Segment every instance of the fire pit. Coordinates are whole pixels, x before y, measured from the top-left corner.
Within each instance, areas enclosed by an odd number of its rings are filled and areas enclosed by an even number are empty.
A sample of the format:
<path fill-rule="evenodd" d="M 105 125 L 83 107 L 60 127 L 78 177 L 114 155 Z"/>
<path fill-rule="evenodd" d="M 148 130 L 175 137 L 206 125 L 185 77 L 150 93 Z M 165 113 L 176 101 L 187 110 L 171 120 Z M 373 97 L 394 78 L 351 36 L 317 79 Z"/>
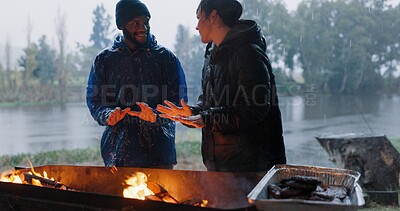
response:
<path fill-rule="evenodd" d="M 118 168 L 79 166 L 41 166 L 33 168 L 37 172 L 46 172 L 49 177 L 62 184 L 64 188 L 53 188 L 4 182 L 0 182 L 0 209 L 33 210 L 72 210 L 76 209 L 85 210 L 179 210 L 214 210 L 218 209 L 231 210 L 256 210 L 254 205 L 248 204 L 247 195 L 261 179 L 261 175 L 250 173 L 230 173 L 155 169 L 139 168 Z M 161 188 L 158 192 L 163 194 L 158 201 L 124 198 L 123 193 L 128 186 L 126 180 L 139 172 L 145 174 L 149 183 L 152 187 Z M 207 207 L 199 207 L 183 202 L 195 202 L 199 200 L 207 200 Z M 176 203 L 162 201 L 166 194 L 170 195 Z M 32 169 L 18 169 L 17 173 L 26 175 Z"/>

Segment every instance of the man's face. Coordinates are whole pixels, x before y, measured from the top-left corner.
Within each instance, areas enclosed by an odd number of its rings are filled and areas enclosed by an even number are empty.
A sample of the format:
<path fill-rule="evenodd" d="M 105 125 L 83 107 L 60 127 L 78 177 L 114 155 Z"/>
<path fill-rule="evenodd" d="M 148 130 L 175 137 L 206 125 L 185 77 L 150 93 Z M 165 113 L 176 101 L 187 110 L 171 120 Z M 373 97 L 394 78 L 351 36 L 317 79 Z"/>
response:
<path fill-rule="evenodd" d="M 149 24 L 149 20 L 150 18 L 145 15 L 141 16 L 139 16 L 127 22 L 125 26 L 125 29 L 129 36 L 128 39 L 130 41 L 135 45 L 140 44 L 144 44 L 147 42 L 147 38 L 150 27 Z"/>
<path fill-rule="evenodd" d="M 206 17 L 205 12 L 203 12 L 200 8 L 197 12 L 197 15 L 198 23 L 196 27 L 196 30 L 198 30 L 201 38 L 201 41 L 204 43 L 208 43 L 212 41 L 211 36 L 211 24 L 210 20 Z"/>

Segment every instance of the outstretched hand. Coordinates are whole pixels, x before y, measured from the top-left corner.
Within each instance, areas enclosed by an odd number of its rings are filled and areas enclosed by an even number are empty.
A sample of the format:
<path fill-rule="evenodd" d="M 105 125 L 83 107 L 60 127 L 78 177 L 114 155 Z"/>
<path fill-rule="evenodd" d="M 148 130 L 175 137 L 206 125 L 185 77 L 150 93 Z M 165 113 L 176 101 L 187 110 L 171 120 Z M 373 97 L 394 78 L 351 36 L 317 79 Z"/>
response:
<path fill-rule="evenodd" d="M 158 111 L 169 116 L 175 116 L 188 117 L 193 115 L 191 110 L 190 108 L 182 98 L 180 101 L 182 107 L 179 107 L 167 100 L 164 101 L 164 103 L 168 106 L 164 106 L 159 104 L 156 109 Z"/>
<path fill-rule="evenodd" d="M 156 115 L 150 107 L 145 103 L 141 102 L 137 102 L 136 104 L 140 107 L 141 111 L 140 112 L 134 111 L 129 111 L 128 114 L 132 116 L 135 116 L 145 121 L 151 122 L 152 123 L 156 122 Z"/>
<path fill-rule="evenodd" d="M 116 107 L 115 110 L 110 113 L 109 116 L 106 121 L 110 126 L 114 126 L 116 124 L 125 117 L 125 116 L 129 111 L 130 113 L 131 108 L 126 108 L 123 110 L 122 111 L 120 107 Z"/>
<path fill-rule="evenodd" d="M 183 124 L 197 128 L 201 128 L 205 127 L 205 125 L 202 119 L 201 115 L 190 116 L 186 117 L 180 116 L 172 116 L 165 114 L 160 114 L 160 117 L 169 119 L 173 121 L 177 121 L 182 123 Z"/>

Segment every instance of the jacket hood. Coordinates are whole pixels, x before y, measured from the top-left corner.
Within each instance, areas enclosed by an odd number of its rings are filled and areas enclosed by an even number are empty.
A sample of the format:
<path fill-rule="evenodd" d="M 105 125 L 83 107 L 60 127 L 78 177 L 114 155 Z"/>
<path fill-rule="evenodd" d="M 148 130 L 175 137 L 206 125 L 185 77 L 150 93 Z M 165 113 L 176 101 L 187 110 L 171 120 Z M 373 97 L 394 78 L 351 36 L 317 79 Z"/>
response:
<path fill-rule="evenodd" d="M 127 44 L 124 41 L 124 39 L 123 35 L 118 35 L 114 40 L 113 46 L 112 47 L 116 49 L 119 48 L 121 49 L 128 48 Z M 141 46 L 141 48 L 147 48 L 154 49 L 157 45 L 156 37 L 152 34 L 150 32 L 147 41 L 145 45 Z"/>
<path fill-rule="evenodd" d="M 247 44 L 257 44 L 261 49 L 265 50 L 266 48 L 265 39 L 262 32 L 261 28 L 255 21 L 251 20 L 240 20 L 238 24 L 233 27 L 228 33 L 225 38 L 220 45 L 221 48 L 224 47 L 230 48 L 238 45 Z"/>

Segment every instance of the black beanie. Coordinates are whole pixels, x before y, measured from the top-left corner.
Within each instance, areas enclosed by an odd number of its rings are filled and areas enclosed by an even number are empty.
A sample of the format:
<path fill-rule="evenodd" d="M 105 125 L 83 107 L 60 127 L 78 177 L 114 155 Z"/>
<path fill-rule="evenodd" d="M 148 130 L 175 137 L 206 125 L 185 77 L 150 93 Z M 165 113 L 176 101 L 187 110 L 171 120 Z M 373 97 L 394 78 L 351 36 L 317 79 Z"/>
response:
<path fill-rule="evenodd" d="M 118 29 L 122 30 L 127 22 L 132 19 L 142 15 L 147 15 L 145 16 L 151 17 L 148 9 L 144 3 L 143 3 L 139 0 L 120 0 L 116 5 L 115 15 L 116 19 L 116 22 Z"/>

